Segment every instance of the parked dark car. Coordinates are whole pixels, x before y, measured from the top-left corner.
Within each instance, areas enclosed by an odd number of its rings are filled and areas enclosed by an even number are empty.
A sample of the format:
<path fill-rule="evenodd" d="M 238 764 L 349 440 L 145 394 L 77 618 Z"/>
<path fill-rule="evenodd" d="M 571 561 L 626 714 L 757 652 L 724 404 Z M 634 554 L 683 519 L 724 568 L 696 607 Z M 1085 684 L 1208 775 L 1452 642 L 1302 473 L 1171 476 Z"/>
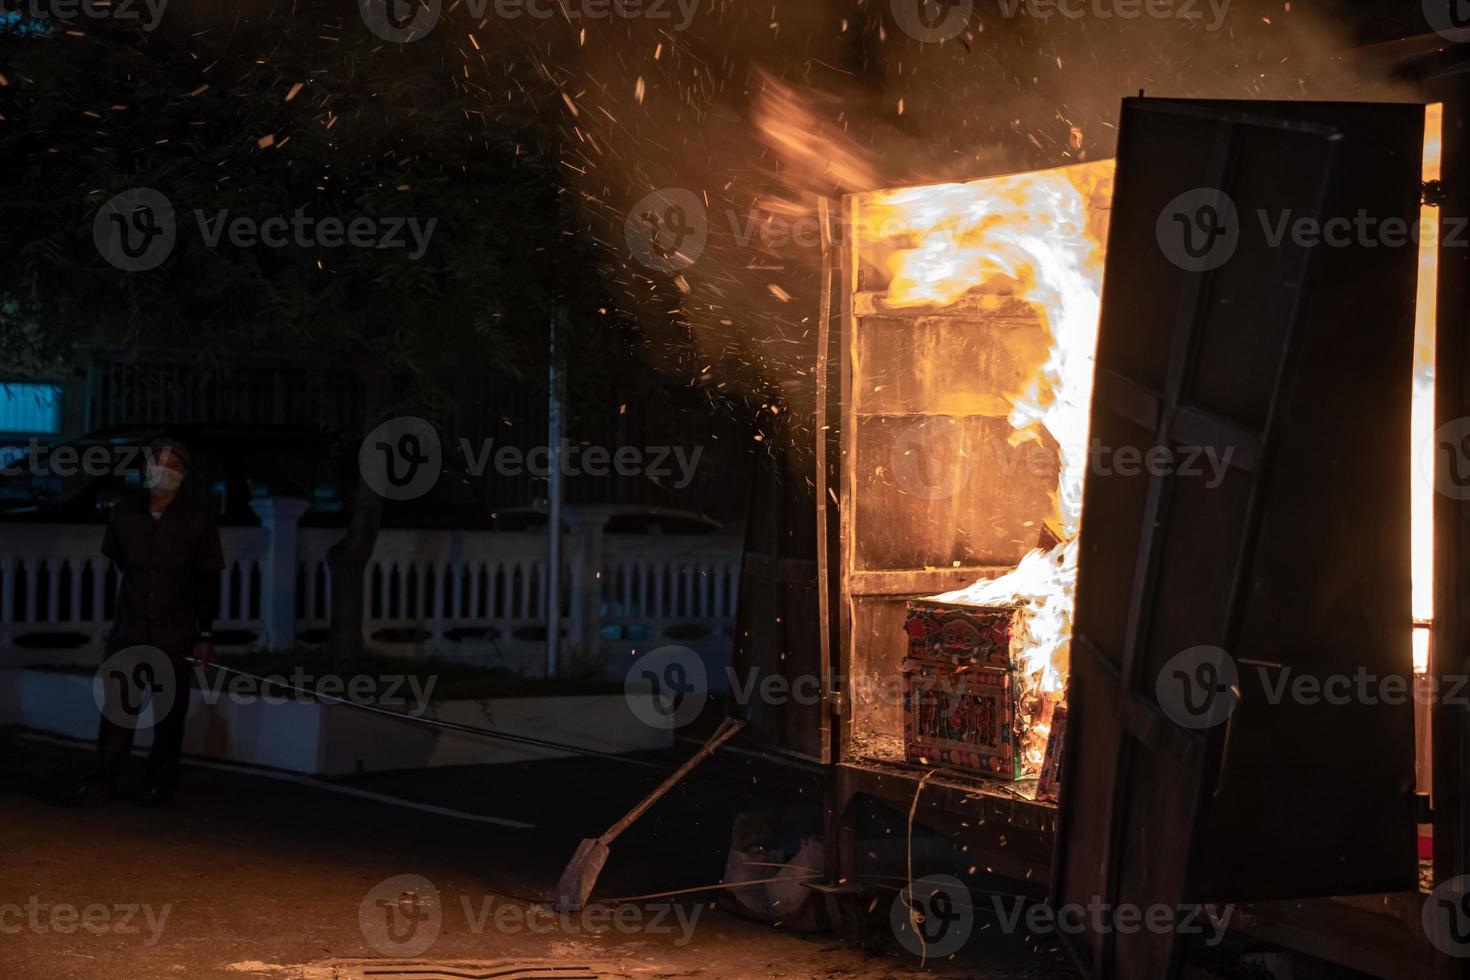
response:
<path fill-rule="evenodd" d="M 564 530 L 571 530 L 567 519 L 579 516 L 606 516 L 604 531 L 609 534 L 648 534 L 697 535 L 718 533 L 724 528 L 719 522 L 699 514 L 667 508 L 635 505 L 569 505 L 564 510 Z M 510 532 L 543 531 L 548 523 L 548 508 L 543 504 L 498 510 L 492 515 L 494 529 Z"/>

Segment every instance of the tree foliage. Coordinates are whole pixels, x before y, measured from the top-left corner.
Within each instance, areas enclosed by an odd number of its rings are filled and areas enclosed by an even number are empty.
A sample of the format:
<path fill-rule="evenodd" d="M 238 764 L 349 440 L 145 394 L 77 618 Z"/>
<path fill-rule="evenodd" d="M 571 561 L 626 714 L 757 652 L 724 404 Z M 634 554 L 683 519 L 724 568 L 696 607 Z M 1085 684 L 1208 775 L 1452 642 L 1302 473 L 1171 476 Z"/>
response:
<path fill-rule="evenodd" d="M 123 22 L 13 22 L 0 39 L 0 156 L 8 179 L 0 187 L 0 247 L 8 259 L 0 283 L 0 357 L 21 369 L 43 367 L 78 343 L 184 347 L 207 357 L 240 350 L 308 350 L 339 355 L 393 377 L 395 393 L 432 391 L 435 371 L 474 367 L 492 375 L 543 363 L 547 324 L 554 298 L 572 311 L 568 323 L 586 325 L 578 351 L 619 346 L 619 325 L 598 312 L 610 305 L 597 284 L 595 257 L 564 212 L 556 169 L 558 134 L 554 91 L 516 49 L 478 53 L 483 66 L 515 80 L 511 100 L 472 82 L 448 27 L 410 46 L 384 42 L 365 28 L 352 8 L 319 4 L 168 8 L 154 31 Z M 312 219 L 411 218 L 434 228 L 421 258 L 406 248 L 323 247 L 300 241 L 278 248 L 205 241 L 219 220 L 291 217 L 299 211 Z M 112 195 L 139 186 L 161 191 L 174 207 L 177 236 L 173 252 L 157 269 L 126 273 L 104 261 L 93 239 L 93 220 Z"/>

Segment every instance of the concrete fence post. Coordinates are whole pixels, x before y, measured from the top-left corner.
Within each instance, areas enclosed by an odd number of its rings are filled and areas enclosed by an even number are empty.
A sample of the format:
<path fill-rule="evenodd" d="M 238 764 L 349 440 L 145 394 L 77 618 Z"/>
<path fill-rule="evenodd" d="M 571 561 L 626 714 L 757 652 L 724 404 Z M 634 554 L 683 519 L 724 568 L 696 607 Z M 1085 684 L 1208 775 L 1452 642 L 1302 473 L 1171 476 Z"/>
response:
<path fill-rule="evenodd" d="M 299 523 L 308 508 L 308 501 L 299 498 L 279 496 L 253 498 L 250 503 L 267 534 L 267 545 L 262 566 L 261 587 L 262 645 L 271 650 L 289 648 L 295 641 L 295 602 Z"/>
<path fill-rule="evenodd" d="M 600 605 L 602 584 L 599 575 L 603 564 L 605 527 L 609 515 L 593 513 L 566 514 L 565 521 L 571 533 L 570 548 L 567 557 L 571 572 L 570 605 L 567 635 L 570 644 L 576 648 L 579 655 L 591 662 L 600 654 Z"/>

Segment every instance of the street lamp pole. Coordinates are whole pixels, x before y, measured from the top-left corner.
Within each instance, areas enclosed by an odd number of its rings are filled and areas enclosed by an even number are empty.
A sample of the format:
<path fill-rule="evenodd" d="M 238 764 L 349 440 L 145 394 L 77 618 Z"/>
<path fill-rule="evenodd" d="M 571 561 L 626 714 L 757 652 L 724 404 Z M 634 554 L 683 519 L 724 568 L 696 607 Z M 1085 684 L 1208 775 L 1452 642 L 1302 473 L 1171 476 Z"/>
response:
<path fill-rule="evenodd" d="M 561 460 L 563 391 L 562 353 L 557 344 L 562 309 L 558 305 L 553 307 L 550 323 L 548 417 L 548 570 L 545 602 L 546 616 L 546 677 L 555 677 L 559 670 L 561 623 L 560 603 L 562 571 L 563 519 L 563 485 Z"/>

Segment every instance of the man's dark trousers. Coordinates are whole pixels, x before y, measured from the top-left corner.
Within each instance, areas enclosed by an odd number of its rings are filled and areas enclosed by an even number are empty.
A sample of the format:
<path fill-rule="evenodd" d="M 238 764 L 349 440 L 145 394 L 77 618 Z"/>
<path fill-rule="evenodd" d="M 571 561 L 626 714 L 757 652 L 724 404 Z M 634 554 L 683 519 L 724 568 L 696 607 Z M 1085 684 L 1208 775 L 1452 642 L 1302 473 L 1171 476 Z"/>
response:
<path fill-rule="evenodd" d="M 111 641 L 101 669 L 108 708 L 102 712 L 98 740 L 97 779 L 117 788 L 126 758 L 130 755 L 146 698 L 152 701 L 152 742 L 146 769 L 146 785 L 165 795 L 171 794 L 177 785 L 190 696 L 190 667 L 185 661 L 185 651 L 177 648 L 165 652 L 172 677 L 144 696 L 131 675 L 137 663 L 127 662 L 128 669 L 109 669 L 109 664 L 129 659 L 116 657 L 127 646 Z M 144 681 L 158 682 L 149 672 Z M 131 723 L 119 723 L 131 718 Z"/>

